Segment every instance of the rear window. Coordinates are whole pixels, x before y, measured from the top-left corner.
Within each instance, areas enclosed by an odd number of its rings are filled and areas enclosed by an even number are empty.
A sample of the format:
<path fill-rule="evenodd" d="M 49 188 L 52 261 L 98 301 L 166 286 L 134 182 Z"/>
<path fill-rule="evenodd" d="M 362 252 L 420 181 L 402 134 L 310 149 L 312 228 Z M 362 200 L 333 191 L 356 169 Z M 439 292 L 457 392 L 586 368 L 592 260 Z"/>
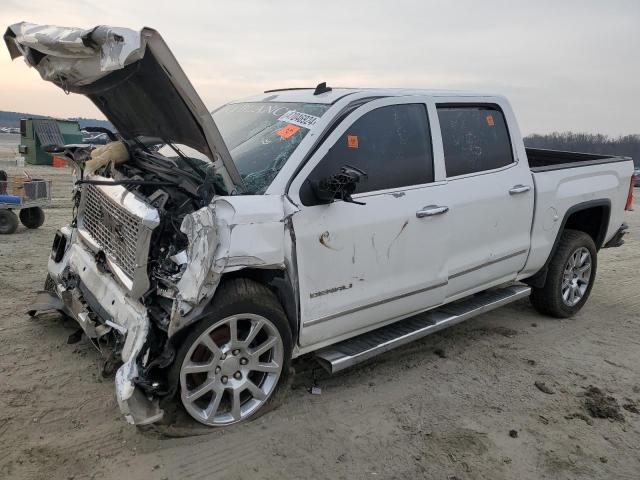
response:
<path fill-rule="evenodd" d="M 322 104 L 259 102 L 244 102 L 225 105 L 212 113 L 215 121 L 237 168 L 245 183 L 245 194 L 260 194 L 264 192 L 305 136 L 330 106 Z"/>
<path fill-rule="evenodd" d="M 447 177 L 452 177 L 499 168 L 513 163 L 513 157 L 510 139 L 504 115 L 498 107 L 489 105 L 483 106 L 438 105 L 437 110 L 442 136 Z"/>

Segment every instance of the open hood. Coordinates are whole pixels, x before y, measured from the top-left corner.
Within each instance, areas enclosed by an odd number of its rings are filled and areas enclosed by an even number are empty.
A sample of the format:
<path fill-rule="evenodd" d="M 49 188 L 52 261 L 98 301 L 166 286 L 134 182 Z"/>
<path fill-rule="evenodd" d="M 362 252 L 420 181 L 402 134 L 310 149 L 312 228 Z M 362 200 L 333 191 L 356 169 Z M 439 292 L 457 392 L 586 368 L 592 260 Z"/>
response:
<path fill-rule="evenodd" d="M 106 26 L 99 26 L 87 30 L 54 26 L 38 25 L 23 22 L 9 26 L 3 38 L 13 59 L 23 55 L 27 64 L 37 69 L 43 79 L 52 82 L 67 92 L 84 94 L 97 106 L 126 141 L 138 136 L 152 137 L 189 146 L 208 156 L 230 186 L 241 187 L 243 183 L 214 120 L 159 33 L 146 27 L 139 32 L 130 29 Z"/>

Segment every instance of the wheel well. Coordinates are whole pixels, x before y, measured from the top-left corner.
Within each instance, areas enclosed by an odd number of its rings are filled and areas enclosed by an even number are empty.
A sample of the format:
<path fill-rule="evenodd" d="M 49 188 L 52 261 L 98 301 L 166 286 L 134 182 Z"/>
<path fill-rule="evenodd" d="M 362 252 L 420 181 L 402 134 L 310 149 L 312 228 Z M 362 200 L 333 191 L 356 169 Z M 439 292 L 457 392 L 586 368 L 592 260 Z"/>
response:
<path fill-rule="evenodd" d="M 609 207 L 604 205 L 600 205 L 576 211 L 570 214 L 565 223 L 564 229 L 569 229 L 581 231 L 590 235 L 594 242 L 597 249 L 601 248 L 605 238 L 609 220 Z"/>
<path fill-rule="evenodd" d="M 611 209 L 611 204 L 606 200 L 596 200 L 594 201 L 576 205 L 567 211 L 561 226 L 548 258 L 543 267 L 534 275 L 524 280 L 526 284 L 536 288 L 542 288 L 547 280 L 547 272 L 549 267 L 549 263 L 555 254 L 558 247 L 558 243 L 565 229 L 577 230 L 585 233 L 591 237 L 596 245 L 596 250 L 600 250 L 603 245 L 609 223 L 609 216 Z"/>
<path fill-rule="evenodd" d="M 298 311 L 296 298 L 294 288 L 289 276 L 285 270 L 277 269 L 244 268 L 240 270 L 223 274 L 220 284 L 233 278 L 248 278 L 267 287 L 275 294 L 283 308 L 287 317 L 291 331 L 293 343 L 297 343 L 298 333 Z"/>

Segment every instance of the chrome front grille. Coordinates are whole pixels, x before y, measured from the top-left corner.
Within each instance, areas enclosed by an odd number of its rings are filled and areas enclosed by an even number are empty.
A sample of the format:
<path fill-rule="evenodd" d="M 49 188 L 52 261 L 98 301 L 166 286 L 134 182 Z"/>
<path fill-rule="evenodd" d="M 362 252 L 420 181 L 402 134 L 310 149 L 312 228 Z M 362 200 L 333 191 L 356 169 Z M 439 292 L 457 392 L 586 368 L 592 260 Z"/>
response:
<path fill-rule="evenodd" d="M 109 259 L 115 263 L 129 278 L 133 279 L 136 272 L 136 254 L 141 225 L 141 219 L 131 213 L 116 202 L 94 185 L 89 184 L 85 187 L 84 196 L 82 218 L 83 227 Z"/>

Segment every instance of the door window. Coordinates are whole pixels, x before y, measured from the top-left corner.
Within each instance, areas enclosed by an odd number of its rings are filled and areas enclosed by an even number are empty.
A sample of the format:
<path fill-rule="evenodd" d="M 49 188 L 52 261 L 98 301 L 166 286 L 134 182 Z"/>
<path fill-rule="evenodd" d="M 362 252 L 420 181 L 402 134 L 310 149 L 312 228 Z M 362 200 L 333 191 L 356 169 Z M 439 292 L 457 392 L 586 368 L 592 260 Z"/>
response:
<path fill-rule="evenodd" d="M 433 182 L 434 177 L 431 138 L 426 109 L 423 104 L 401 104 L 381 107 L 367 113 L 354 122 L 335 143 L 305 181 L 301 193 L 304 205 L 312 204 L 312 194 L 309 187 L 311 182 L 320 180 L 340 172 L 341 167 L 348 165 L 364 171 L 368 176 L 358 184 L 356 193 L 360 193 L 428 183 Z"/>
<path fill-rule="evenodd" d="M 510 139 L 504 115 L 498 107 L 492 106 L 458 106 L 438 105 L 437 110 L 442 136 L 447 177 L 451 177 L 503 167 L 513 162 L 513 157 Z"/>

